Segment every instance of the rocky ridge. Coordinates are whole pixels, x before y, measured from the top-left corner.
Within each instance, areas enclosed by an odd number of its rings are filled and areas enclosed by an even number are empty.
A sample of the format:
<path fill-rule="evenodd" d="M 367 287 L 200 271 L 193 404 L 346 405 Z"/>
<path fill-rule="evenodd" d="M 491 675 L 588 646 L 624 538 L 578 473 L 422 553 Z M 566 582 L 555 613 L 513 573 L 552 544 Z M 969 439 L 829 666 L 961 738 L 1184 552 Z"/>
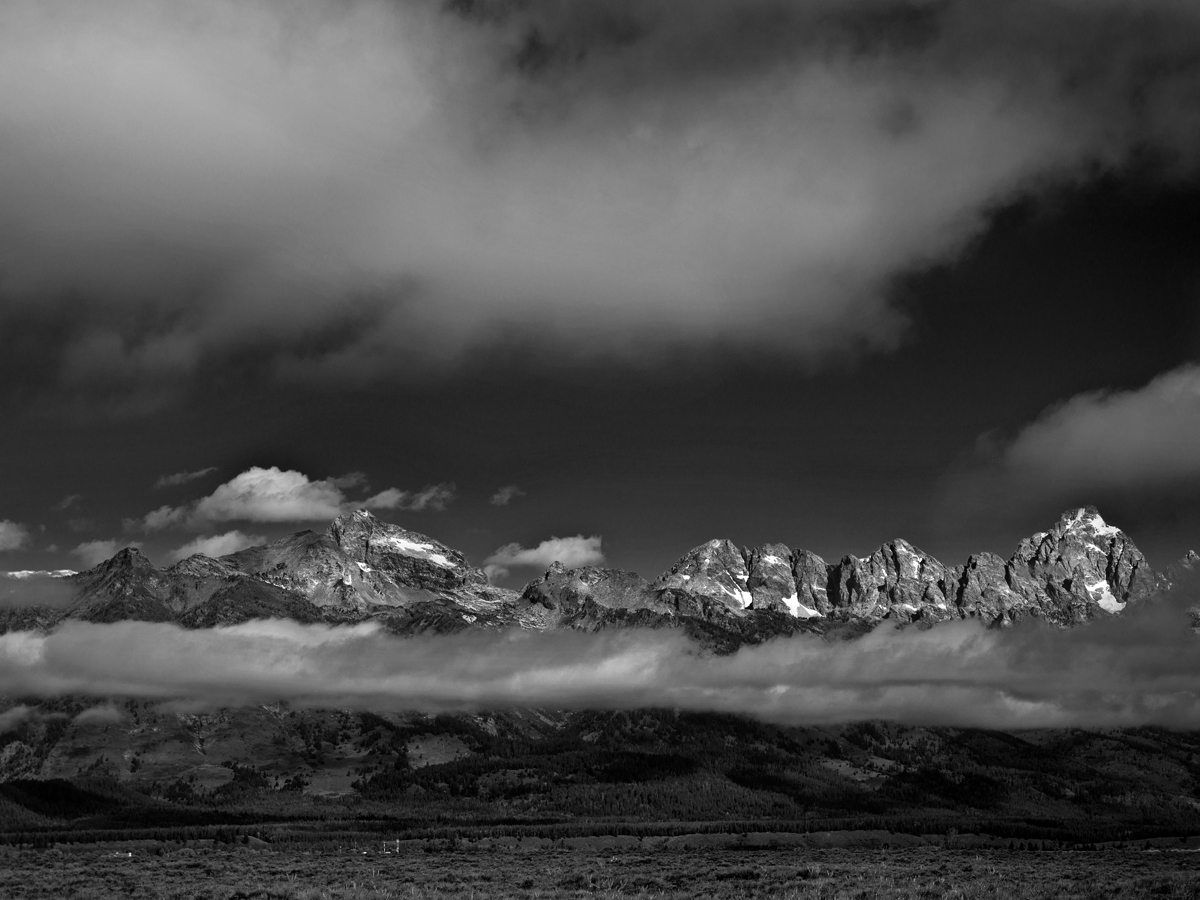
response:
<path fill-rule="evenodd" d="M 780 543 L 741 549 L 729 540 L 713 540 L 693 549 L 653 582 L 615 568 L 553 566 L 519 593 L 495 586 L 459 552 L 427 536 L 383 522 L 364 510 L 337 518 L 324 533 L 305 531 L 216 559 L 196 555 L 159 570 L 138 550 L 130 547 L 86 572 L 53 574 L 72 594 L 59 609 L 9 614 L 0 628 L 52 627 L 65 618 L 110 622 L 129 619 L 205 627 L 274 616 L 305 622 L 379 621 L 393 633 L 446 632 L 475 627 L 594 630 L 617 627 L 681 627 L 710 647 L 723 650 L 798 631 L 850 637 L 885 621 L 927 627 L 946 620 L 974 618 L 999 627 L 1030 616 L 1064 627 L 1115 614 L 1169 587 L 1172 578 L 1195 567 L 1200 559 L 1192 553 L 1166 574 L 1155 573 L 1130 539 L 1090 506 L 1067 511 L 1051 529 L 1024 539 L 1007 561 L 990 552 L 973 555 L 962 566 L 947 566 L 902 539 L 888 542 L 864 558 L 848 555 L 835 562 Z"/>
<path fill-rule="evenodd" d="M 625 595 L 622 603 L 605 602 L 607 606 L 651 611 L 660 615 L 731 621 L 775 612 L 796 620 L 791 630 L 824 630 L 853 623 L 872 625 L 881 621 L 928 624 L 955 619 L 977 618 L 1001 626 L 1031 615 L 1061 626 L 1078 624 L 1099 616 L 1118 614 L 1131 602 L 1136 603 L 1169 586 L 1171 578 L 1153 571 L 1131 540 L 1120 529 L 1107 524 L 1094 507 L 1068 510 L 1050 530 L 1025 539 L 1007 561 L 992 553 L 974 554 L 962 566 L 947 566 L 902 539 L 888 542 L 863 559 L 850 555 L 830 564 L 812 552 L 776 544 L 740 549 L 728 541 L 714 540 L 692 550 L 653 583 L 628 583 L 628 573 L 604 574 L 613 570 L 552 570 L 524 590 L 522 600 L 551 608 L 578 605 L 577 583 L 585 579 L 589 596 Z M 1191 553 L 1181 566 L 1195 565 L 1197 557 Z"/>

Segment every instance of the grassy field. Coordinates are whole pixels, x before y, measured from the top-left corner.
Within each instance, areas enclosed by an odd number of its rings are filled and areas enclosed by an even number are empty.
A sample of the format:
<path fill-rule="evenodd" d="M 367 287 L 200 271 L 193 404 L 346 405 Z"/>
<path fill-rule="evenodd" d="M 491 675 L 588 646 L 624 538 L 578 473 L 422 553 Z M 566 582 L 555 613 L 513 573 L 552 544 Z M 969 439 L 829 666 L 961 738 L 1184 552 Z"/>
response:
<path fill-rule="evenodd" d="M 110 846 L 102 850 L 16 851 L 0 854 L 0 896 L 15 898 L 164 898 L 220 900 L 247 898 L 382 900 L 386 898 L 521 898 L 638 897 L 677 900 L 688 898 L 806 898 L 836 900 L 966 898 L 1092 900 L 1103 898 L 1200 898 L 1200 858 L 1193 852 L 1104 851 L 1092 852 L 967 851 L 926 848 L 899 850 L 796 849 L 742 850 L 626 850 L 595 852 L 561 849 L 384 853 L 379 850 L 302 853 L 220 849 L 153 852 L 137 849 L 116 851 Z"/>

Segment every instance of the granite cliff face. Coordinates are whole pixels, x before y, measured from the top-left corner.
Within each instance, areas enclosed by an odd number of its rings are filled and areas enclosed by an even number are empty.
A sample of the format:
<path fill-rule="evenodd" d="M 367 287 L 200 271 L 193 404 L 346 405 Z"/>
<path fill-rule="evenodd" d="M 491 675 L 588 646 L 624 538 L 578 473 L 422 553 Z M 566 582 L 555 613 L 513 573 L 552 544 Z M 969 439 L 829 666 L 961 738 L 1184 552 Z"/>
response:
<path fill-rule="evenodd" d="M 519 593 L 494 586 L 458 552 L 429 537 L 383 522 L 364 510 L 337 518 L 324 533 L 301 532 L 217 559 L 197 555 L 160 570 L 132 547 L 84 573 L 55 573 L 73 593 L 63 608 L 7 615 L 0 628 L 52 627 L 65 617 L 105 622 L 133 619 L 203 627 L 269 617 L 340 623 L 374 619 L 395 633 L 445 632 L 477 627 L 592 630 L 625 627 L 679 627 L 708 646 L 722 650 L 800 631 L 851 637 L 884 622 L 925 627 L 949 620 L 975 618 L 997 627 L 1031 616 L 1064 627 L 1119 613 L 1131 603 L 1142 602 L 1200 564 L 1192 553 L 1165 575 L 1152 571 L 1132 541 L 1090 506 L 1067 511 L 1051 529 L 1023 540 L 1008 561 L 990 552 L 973 555 L 961 566 L 949 567 L 899 538 L 861 558 L 849 555 L 831 564 L 809 551 L 777 544 L 741 549 L 729 540 L 713 540 L 691 550 L 653 582 L 617 569 L 555 565 Z"/>

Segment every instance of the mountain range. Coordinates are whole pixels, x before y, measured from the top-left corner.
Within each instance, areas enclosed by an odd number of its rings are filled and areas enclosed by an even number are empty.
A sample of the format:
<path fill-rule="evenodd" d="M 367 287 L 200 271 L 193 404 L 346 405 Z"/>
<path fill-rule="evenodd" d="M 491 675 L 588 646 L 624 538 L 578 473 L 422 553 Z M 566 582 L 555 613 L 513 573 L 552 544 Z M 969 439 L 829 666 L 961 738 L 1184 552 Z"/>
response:
<path fill-rule="evenodd" d="M 564 710 L 519 708 L 436 715 L 418 711 L 309 708 L 280 702 L 215 709 L 172 706 L 153 699 L 63 696 L 0 699 L 0 840 L 103 840 L 104 830 L 195 838 L 197 829 L 231 821 L 286 841 L 356 827 L 416 834 L 449 827 L 487 834 L 497 823 L 519 835 L 538 828 L 652 828 L 733 827 L 732 820 L 782 830 L 871 828 L 982 831 L 995 835 L 1103 840 L 1196 833 L 1200 826 L 1200 744 L 1196 735 L 1155 728 L 1038 730 L 1021 734 L 894 722 L 785 727 L 733 715 L 677 710 Z M 1088 507 L 1069 510 L 1048 530 L 1022 541 L 1008 560 L 983 552 L 952 568 L 899 539 L 862 558 L 847 556 L 835 562 L 779 544 L 743 549 L 724 539 L 697 546 L 652 582 L 619 569 L 553 566 L 518 592 L 497 586 L 453 548 L 360 511 L 336 518 L 323 533 L 305 531 L 216 559 L 197 555 L 160 569 L 131 547 L 83 573 L 11 573 L 0 588 L 57 588 L 55 603 L 4 609 L 0 629 L 52 629 L 65 620 L 170 622 L 191 629 L 274 616 L 312 623 L 379 622 L 395 635 L 507 627 L 534 629 L 679 628 L 717 653 L 800 630 L 846 640 L 885 623 L 920 629 L 969 618 L 997 627 L 1031 617 L 1062 628 L 1122 613 L 1167 589 L 1200 560 L 1193 552 L 1167 573 L 1155 572 L 1125 533 Z"/>
<path fill-rule="evenodd" d="M 594 630 L 613 627 L 679 627 L 717 652 L 802 630 L 849 638 L 883 622 L 928 627 L 942 621 L 973 618 L 998 627 L 1031 616 L 1064 627 L 1115 614 L 1169 587 L 1173 577 L 1199 559 L 1193 551 L 1167 573 L 1155 572 L 1125 532 L 1105 522 L 1095 507 L 1070 509 L 1048 530 L 1024 539 L 1007 560 L 987 551 L 971 556 L 962 565 L 948 566 L 903 540 L 889 541 L 864 558 L 848 555 L 832 563 L 809 551 L 776 544 L 742 549 L 729 540 L 715 539 L 693 549 L 651 582 L 623 570 L 593 567 L 567 568 L 557 562 L 519 592 L 496 586 L 459 552 L 429 537 L 382 521 L 364 509 L 336 518 L 322 534 L 306 530 L 216 559 L 197 554 L 160 570 L 136 548 L 126 548 L 90 570 L 48 573 L 67 595 L 60 603 L 6 609 L 0 629 L 53 628 L 60 620 L 173 622 L 187 628 L 226 625 L 268 616 L 335 624 L 377 619 L 392 633 L 450 632 L 481 627 Z"/>

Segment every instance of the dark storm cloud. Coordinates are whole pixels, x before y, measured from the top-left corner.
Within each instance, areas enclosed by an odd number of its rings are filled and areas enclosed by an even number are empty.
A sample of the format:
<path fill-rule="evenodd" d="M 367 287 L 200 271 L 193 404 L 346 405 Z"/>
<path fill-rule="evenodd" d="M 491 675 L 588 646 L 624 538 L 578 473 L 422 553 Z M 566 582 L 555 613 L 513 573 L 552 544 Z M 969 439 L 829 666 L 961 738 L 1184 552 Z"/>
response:
<path fill-rule="evenodd" d="M 889 347 L 897 340 L 901 317 L 886 302 L 886 284 L 896 273 L 953 256 L 985 226 L 989 210 L 1009 199 L 1125 164 L 1136 149 L 1159 154 L 1166 174 L 1194 165 L 1200 112 L 1200 23 L 1194 5 L 1180 2 L 945 2 L 706 0 L 681 7 L 665 2 L 548 3 L 268 2 L 117 0 L 100 7 L 49 0 L 14 0 L 0 9 L 0 293 L 0 314 L 24 367 L 75 400 L 118 397 L 102 410 L 140 412 L 162 405 L 180 383 L 243 371 L 344 383 L 446 364 L 474 345 L 536 337 L 558 359 L 703 343 L 761 346 L 815 361 L 861 346 Z"/>
<path fill-rule="evenodd" d="M 946 481 L 946 508 L 966 514 L 1019 513 L 1048 504 L 1055 507 L 1083 501 L 1122 508 L 1180 513 L 1200 504 L 1200 366 L 1188 365 L 1160 376 L 1139 389 L 1124 391 L 1099 390 L 1078 395 L 1050 408 L 1007 441 L 984 435 L 974 456 Z"/>
<path fill-rule="evenodd" d="M 273 620 L 192 632 L 156 623 L 67 623 L 51 635 L 22 632 L 0 635 L 0 695 L 51 696 L 60 694 L 125 695 L 212 705 L 287 700 L 318 705 L 450 710 L 529 706 L 560 708 L 669 707 L 744 713 L 782 722 L 812 723 L 881 718 L 919 723 L 1008 728 L 1033 727 L 1163 725 L 1190 728 L 1200 727 L 1200 677 L 1194 664 L 1197 645 L 1185 608 L 1196 599 L 1185 587 L 1174 596 L 1074 630 L 1060 631 L 1035 622 L 1004 630 L 989 630 L 974 622 L 946 623 L 929 630 L 880 628 L 855 642 L 833 643 L 808 635 L 779 639 L 720 658 L 702 652 L 677 632 L 538 633 L 477 631 L 451 636 L 394 638 L 372 624 L 333 628 Z"/>

